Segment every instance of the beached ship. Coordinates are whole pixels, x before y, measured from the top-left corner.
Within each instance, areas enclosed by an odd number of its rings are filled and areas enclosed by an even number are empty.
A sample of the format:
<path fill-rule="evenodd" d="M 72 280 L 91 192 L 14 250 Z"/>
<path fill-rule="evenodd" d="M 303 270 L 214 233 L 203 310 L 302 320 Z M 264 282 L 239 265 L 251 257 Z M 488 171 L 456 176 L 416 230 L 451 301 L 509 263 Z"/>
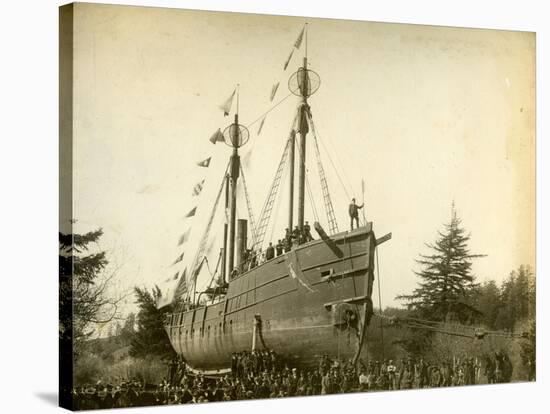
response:
<path fill-rule="evenodd" d="M 173 347 L 191 369 L 210 374 L 227 372 L 230 368 L 232 353 L 255 349 L 271 349 L 292 359 L 296 366 L 313 366 L 321 355 L 328 354 L 357 361 L 364 345 L 367 327 L 373 314 L 372 296 L 376 246 L 392 235 L 376 240 L 371 222 L 364 221 L 354 230 L 338 231 L 324 171 L 318 158 L 318 164 L 328 224 L 326 231 L 317 220 L 311 232 L 304 219 L 304 205 L 306 193 L 306 143 L 309 138 L 315 140 L 315 148 L 318 153 L 315 129 L 308 99 L 320 86 L 320 77 L 308 68 L 307 43 L 302 65 L 289 79 L 289 90 L 299 98 L 296 114 L 280 162 L 257 223 L 244 219 L 237 218 L 236 197 L 237 187 L 243 184 L 244 173 L 238 149 L 248 142 L 249 132 L 239 121 L 238 112 L 234 116 L 234 122 L 223 131 L 223 141 L 232 148 L 230 158 L 212 214 L 225 194 L 226 220 L 223 231 L 223 245 L 220 249 L 220 261 L 218 283 L 201 292 L 195 292 L 197 275 L 202 265 L 201 254 L 211 229 L 212 219 L 208 224 L 187 280 L 182 280 L 171 311 L 166 320 L 165 327 Z M 256 258 L 264 245 L 264 236 L 281 182 L 282 171 L 288 168 L 288 227 L 296 237 L 287 237 L 284 252 L 269 252 L 263 261 Z"/>

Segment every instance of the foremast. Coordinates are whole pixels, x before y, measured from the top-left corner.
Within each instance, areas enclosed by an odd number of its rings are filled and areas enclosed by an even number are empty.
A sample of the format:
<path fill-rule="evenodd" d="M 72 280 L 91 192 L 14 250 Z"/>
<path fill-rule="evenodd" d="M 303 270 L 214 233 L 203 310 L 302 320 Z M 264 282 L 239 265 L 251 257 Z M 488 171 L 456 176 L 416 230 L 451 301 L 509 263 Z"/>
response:
<path fill-rule="evenodd" d="M 238 149 L 248 141 L 249 137 L 249 130 L 243 125 L 239 124 L 238 105 L 239 96 L 237 91 L 237 112 L 234 116 L 234 122 L 226 128 L 223 132 L 225 143 L 232 148 L 232 154 L 230 158 L 229 172 L 226 177 L 226 210 L 229 206 L 229 217 L 227 217 L 227 224 L 228 230 L 226 239 L 224 230 L 224 262 L 227 262 L 227 267 L 224 266 L 224 275 L 230 278 L 231 274 L 235 268 L 236 225 L 237 195 L 237 190 L 240 168 L 240 157 Z"/>

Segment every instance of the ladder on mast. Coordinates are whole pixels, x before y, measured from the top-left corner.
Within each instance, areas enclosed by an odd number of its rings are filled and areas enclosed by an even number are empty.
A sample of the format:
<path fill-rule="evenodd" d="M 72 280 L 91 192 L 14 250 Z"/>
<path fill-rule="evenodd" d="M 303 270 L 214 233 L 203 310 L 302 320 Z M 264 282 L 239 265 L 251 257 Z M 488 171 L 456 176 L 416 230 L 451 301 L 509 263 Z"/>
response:
<path fill-rule="evenodd" d="M 261 212 L 256 231 L 256 241 L 254 245 L 255 249 L 262 246 L 269 223 L 271 213 L 273 209 L 284 169 L 290 146 L 290 140 L 287 140 L 286 146 L 280 161 L 276 174 L 272 183 L 268 197 L 266 200 Z"/>
<path fill-rule="evenodd" d="M 317 161 L 317 164 L 320 178 L 327 219 L 329 227 L 330 234 L 334 234 L 338 233 L 338 227 L 335 215 L 334 210 L 329 191 L 325 173 L 322 163 L 316 133 L 311 114 L 309 112 L 309 118 L 312 129 L 314 140 L 314 144 Z"/>

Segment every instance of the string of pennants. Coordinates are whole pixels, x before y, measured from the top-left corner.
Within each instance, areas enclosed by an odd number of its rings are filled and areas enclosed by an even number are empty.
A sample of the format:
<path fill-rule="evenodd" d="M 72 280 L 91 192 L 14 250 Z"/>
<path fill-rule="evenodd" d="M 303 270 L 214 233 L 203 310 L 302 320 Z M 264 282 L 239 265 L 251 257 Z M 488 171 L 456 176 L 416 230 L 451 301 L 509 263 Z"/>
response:
<path fill-rule="evenodd" d="M 178 271 L 172 276 L 168 278 L 165 282 L 168 282 L 180 280 L 176 289 L 176 295 L 184 293 L 187 291 L 187 267 L 182 271 Z M 201 179 L 198 183 L 193 186 L 192 193 L 192 197 L 198 197 L 202 192 L 205 183 L 205 179 Z M 189 228 L 179 237 L 177 245 L 179 246 L 183 246 L 189 241 L 191 233 L 191 227 L 187 227 Z M 209 168 L 212 160 L 211 156 L 207 157 L 207 158 L 196 163 L 197 166 L 203 168 Z M 188 219 L 193 218 L 197 213 L 198 206 L 196 205 L 188 211 L 183 218 Z M 185 251 L 182 251 L 180 255 L 170 264 L 174 266 L 183 261 L 185 255 Z"/>
<path fill-rule="evenodd" d="M 173 276 L 166 280 L 166 282 L 179 280 L 176 290 L 176 298 L 187 292 L 187 267 L 182 271 L 177 271 Z M 295 52 L 300 49 L 306 28 L 305 24 L 299 33 L 297 38 L 283 66 L 283 73 L 287 69 Z M 219 107 L 225 117 L 229 115 L 238 89 L 236 87 L 229 96 Z M 219 142 L 226 142 L 220 127 L 210 136 L 209 141 L 214 145 Z M 205 182 L 204 178 L 193 186 L 192 193 L 192 197 L 198 197 L 202 192 Z M 191 226 L 178 238 L 178 246 L 184 246 L 189 240 L 191 232 Z M 269 97 L 270 102 L 273 102 L 279 89 L 280 80 L 272 85 Z M 204 160 L 197 162 L 197 166 L 203 168 L 209 168 L 212 158 L 211 155 Z M 183 261 L 186 251 L 182 251 L 170 265 L 174 266 Z M 184 219 L 189 219 L 195 216 L 197 212 L 196 204 L 184 217 Z M 261 120 L 257 130 L 257 135 L 260 135 L 266 120 L 267 113 Z"/>
<path fill-rule="evenodd" d="M 301 30 L 283 66 L 283 72 L 286 71 L 294 55 L 295 51 L 299 50 L 301 46 L 305 32 L 306 26 L 304 25 Z M 273 84 L 271 90 L 269 98 L 271 103 L 275 99 L 280 85 L 280 81 Z M 260 135 L 264 125 L 267 115 L 262 118 L 257 131 L 257 135 Z"/>

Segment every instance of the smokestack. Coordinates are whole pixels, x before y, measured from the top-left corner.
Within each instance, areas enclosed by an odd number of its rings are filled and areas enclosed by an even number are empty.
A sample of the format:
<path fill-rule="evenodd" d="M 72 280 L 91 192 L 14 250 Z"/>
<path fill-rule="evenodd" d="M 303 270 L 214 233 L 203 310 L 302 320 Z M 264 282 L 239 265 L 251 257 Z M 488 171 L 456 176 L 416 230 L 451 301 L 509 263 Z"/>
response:
<path fill-rule="evenodd" d="M 247 219 L 238 219 L 237 222 L 236 250 L 236 267 L 242 272 L 242 264 L 244 256 L 247 246 Z"/>

